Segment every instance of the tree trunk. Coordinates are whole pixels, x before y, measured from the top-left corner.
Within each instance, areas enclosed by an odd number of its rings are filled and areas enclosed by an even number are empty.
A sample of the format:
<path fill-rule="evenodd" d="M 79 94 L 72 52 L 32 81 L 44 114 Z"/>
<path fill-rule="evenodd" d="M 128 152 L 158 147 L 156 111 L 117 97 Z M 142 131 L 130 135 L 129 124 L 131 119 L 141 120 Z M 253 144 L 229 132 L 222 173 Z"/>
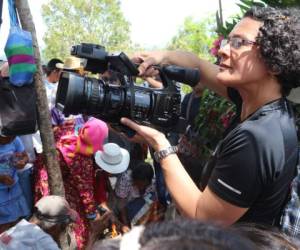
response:
<path fill-rule="evenodd" d="M 52 128 L 50 120 L 50 116 L 47 99 L 46 92 L 42 79 L 42 72 L 40 54 L 36 34 L 35 28 L 29 6 L 27 0 L 16 0 L 16 6 L 20 19 L 21 24 L 23 29 L 31 32 L 33 40 L 34 54 L 36 62 L 37 68 L 37 72 L 35 75 L 35 87 L 37 95 L 38 121 L 43 147 L 43 153 L 45 157 L 49 179 L 49 183 L 51 194 L 64 196 L 64 188 L 60 168 L 57 160 L 57 156 Z"/>
<path fill-rule="evenodd" d="M 59 164 L 57 160 L 57 155 L 55 147 L 54 137 L 50 120 L 50 116 L 47 99 L 46 92 L 42 79 L 42 71 L 39 47 L 38 45 L 35 28 L 32 17 L 30 9 L 27 0 L 16 0 L 16 6 L 23 29 L 31 32 L 32 36 L 34 50 L 34 54 L 36 62 L 37 68 L 38 69 L 35 75 L 35 86 L 37 97 L 38 120 L 39 128 L 43 146 L 43 152 L 45 159 L 47 168 L 49 185 L 51 194 L 64 196 L 65 195 L 62 177 Z M 60 245 L 61 249 L 69 249 L 67 242 L 67 238 L 65 233 L 62 233 L 60 239 Z"/>

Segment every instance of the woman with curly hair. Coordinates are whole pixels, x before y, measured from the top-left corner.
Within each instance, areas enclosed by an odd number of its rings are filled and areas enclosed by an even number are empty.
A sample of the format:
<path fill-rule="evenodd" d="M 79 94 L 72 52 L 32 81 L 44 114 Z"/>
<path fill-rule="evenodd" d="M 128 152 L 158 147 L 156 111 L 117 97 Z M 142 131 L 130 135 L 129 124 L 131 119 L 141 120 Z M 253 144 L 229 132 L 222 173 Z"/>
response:
<path fill-rule="evenodd" d="M 204 190 L 199 190 L 185 171 L 176 154 L 176 148 L 172 147 L 163 133 L 145 126 L 141 126 L 126 118 L 122 118 L 122 123 L 133 129 L 149 143 L 155 150 L 156 159 L 160 161 L 164 174 L 167 186 L 174 200 L 182 214 L 192 218 L 219 221 L 225 225 L 229 225 L 241 221 L 277 225 L 284 205 L 287 199 L 290 184 L 296 172 L 298 145 L 294 119 L 289 102 L 285 98 L 291 89 L 300 85 L 300 9 L 280 9 L 269 7 L 252 7 L 223 42 L 219 51 L 220 65 L 214 65 L 197 57 L 192 53 L 176 51 L 162 51 L 139 53 L 133 60 L 140 64 L 139 69 L 141 75 L 153 75 L 158 74 L 152 65 L 163 64 L 173 64 L 185 67 L 199 68 L 201 78 L 201 82 L 214 91 L 232 101 L 237 107 L 237 113 L 205 168 L 207 180 Z"/>

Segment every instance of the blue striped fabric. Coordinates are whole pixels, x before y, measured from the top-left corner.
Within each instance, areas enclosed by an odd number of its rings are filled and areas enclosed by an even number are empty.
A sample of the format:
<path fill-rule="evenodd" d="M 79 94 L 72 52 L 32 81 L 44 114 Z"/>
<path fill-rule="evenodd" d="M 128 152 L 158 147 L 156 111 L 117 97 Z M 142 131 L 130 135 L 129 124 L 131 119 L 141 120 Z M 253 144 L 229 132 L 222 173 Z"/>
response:
<path fill-rule="evenodd" d="M 5 52 L 8 60 L 9 66 L 9 75 L 11 83 L 17 86 L 22 86 L 25 84 L 29 84 L 33 82 L 34 73 L 36 72 L 36 68 L 35 61 L 33 53 L 32 40 L 31 33 L 24 31 L 20 28 L 16 26 L 10 28 L 10 32 L 5 48 Z M 21 50 L 23 54 L 19 54 Z"/>
<path fill-rule="evenodd" d="M 11 25 L 9 34 L 8 39 L 5 46 L 5 53 L 7 57 L 9 65 L 9 72 L 10 82 L 14 85 L 18 86 L 22 86 L 33 82 L 33 77 L 36 71 L 36 69 L 32 39 L 31 33 L 27 31 L 21 29 L 17 16 L 14 0 L 8 0 L 9 13 L 10 19 L 10 25 Z"/>

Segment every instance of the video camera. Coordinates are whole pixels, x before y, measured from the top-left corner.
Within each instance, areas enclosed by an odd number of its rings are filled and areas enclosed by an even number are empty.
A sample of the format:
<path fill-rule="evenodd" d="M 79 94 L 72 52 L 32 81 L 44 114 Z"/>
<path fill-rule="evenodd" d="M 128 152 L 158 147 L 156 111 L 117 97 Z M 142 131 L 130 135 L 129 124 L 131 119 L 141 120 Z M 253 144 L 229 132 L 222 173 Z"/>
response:
<path fill-rule="evenodd" d="M 82 44 L 73 46 L 71 50 L 71 55 L 86 59 L 84 70 L 93 73 L 103 73 L 108 70 L 117 72 L 121 85 L 117 85 L 105 80 L 88 77 L 83 77 L 77 74 L 69 72 L 63 72 L 60 78 L 56 98 L 56 107 L 66 115 L 73 114 L 82 114 L 91 115 L 101 119 L 122 130 L 125 128 L 120 125 L 120 117 L 127 117 L 141 124 L 154 127 L 164 132 L 173 131 L 181 131 L 185 125 L 180 126 L 180 106 L 181 100 L 180 91 L 174 81 L 182 82 L 194 86 L 198 83 L 200 78 L 198 70 L 173 66 L 157 67 L 164 87 L 158 89 L 139 86 L 134 83 L 133 77 L 138 75 L 137 66 L 131 62 L 127 56 L 122 52 L 114 54 L 110 54 L 105 51 L 105 48 L 99 45 L 82 43 Z"/>

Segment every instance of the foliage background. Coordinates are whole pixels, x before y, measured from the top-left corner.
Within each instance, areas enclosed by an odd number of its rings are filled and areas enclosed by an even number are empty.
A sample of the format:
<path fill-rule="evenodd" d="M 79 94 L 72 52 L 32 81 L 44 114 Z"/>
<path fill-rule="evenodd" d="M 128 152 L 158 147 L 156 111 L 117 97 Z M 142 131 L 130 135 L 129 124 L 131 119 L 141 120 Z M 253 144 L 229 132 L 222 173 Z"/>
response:
<path fill-rule="evenodd" d="M 132 44 L 130 38 L 130 24 L 125 18 L 121 10 L 119 0 L 113 0 L 53 0 L 42 6 L 42 13 L 45 23 L 48 28 L 44 38 L 45 46 L 43 53 L 44 58 L 48 60 L 54 57 L 65 59 L 66 56 L 69 56 L 71 46 L 82 42 L 89 43 L 93 43 L 105 46 L 108 51 L 132 51 Z"/>
<path fill-rule="evenodd" d="M 167 46 L 167 49 L 174 50 L 182 50 L 192 52 L 196 54 L 200 57 L 214 62 L 215 58 L 209 52 L 213 42 L 217 37 L 217 35 L 215 31 L 216 27 L 215 22 L 213 16 L 209 16 L 199 21 L 194 19 L 188 16 L 184 21 L 183 25 L 179 29 L 177 35 L 175 35 Z M 182 85 L 182 90 L 185 94 L 191 92 L 191 88 L 187 85 Z"/>

